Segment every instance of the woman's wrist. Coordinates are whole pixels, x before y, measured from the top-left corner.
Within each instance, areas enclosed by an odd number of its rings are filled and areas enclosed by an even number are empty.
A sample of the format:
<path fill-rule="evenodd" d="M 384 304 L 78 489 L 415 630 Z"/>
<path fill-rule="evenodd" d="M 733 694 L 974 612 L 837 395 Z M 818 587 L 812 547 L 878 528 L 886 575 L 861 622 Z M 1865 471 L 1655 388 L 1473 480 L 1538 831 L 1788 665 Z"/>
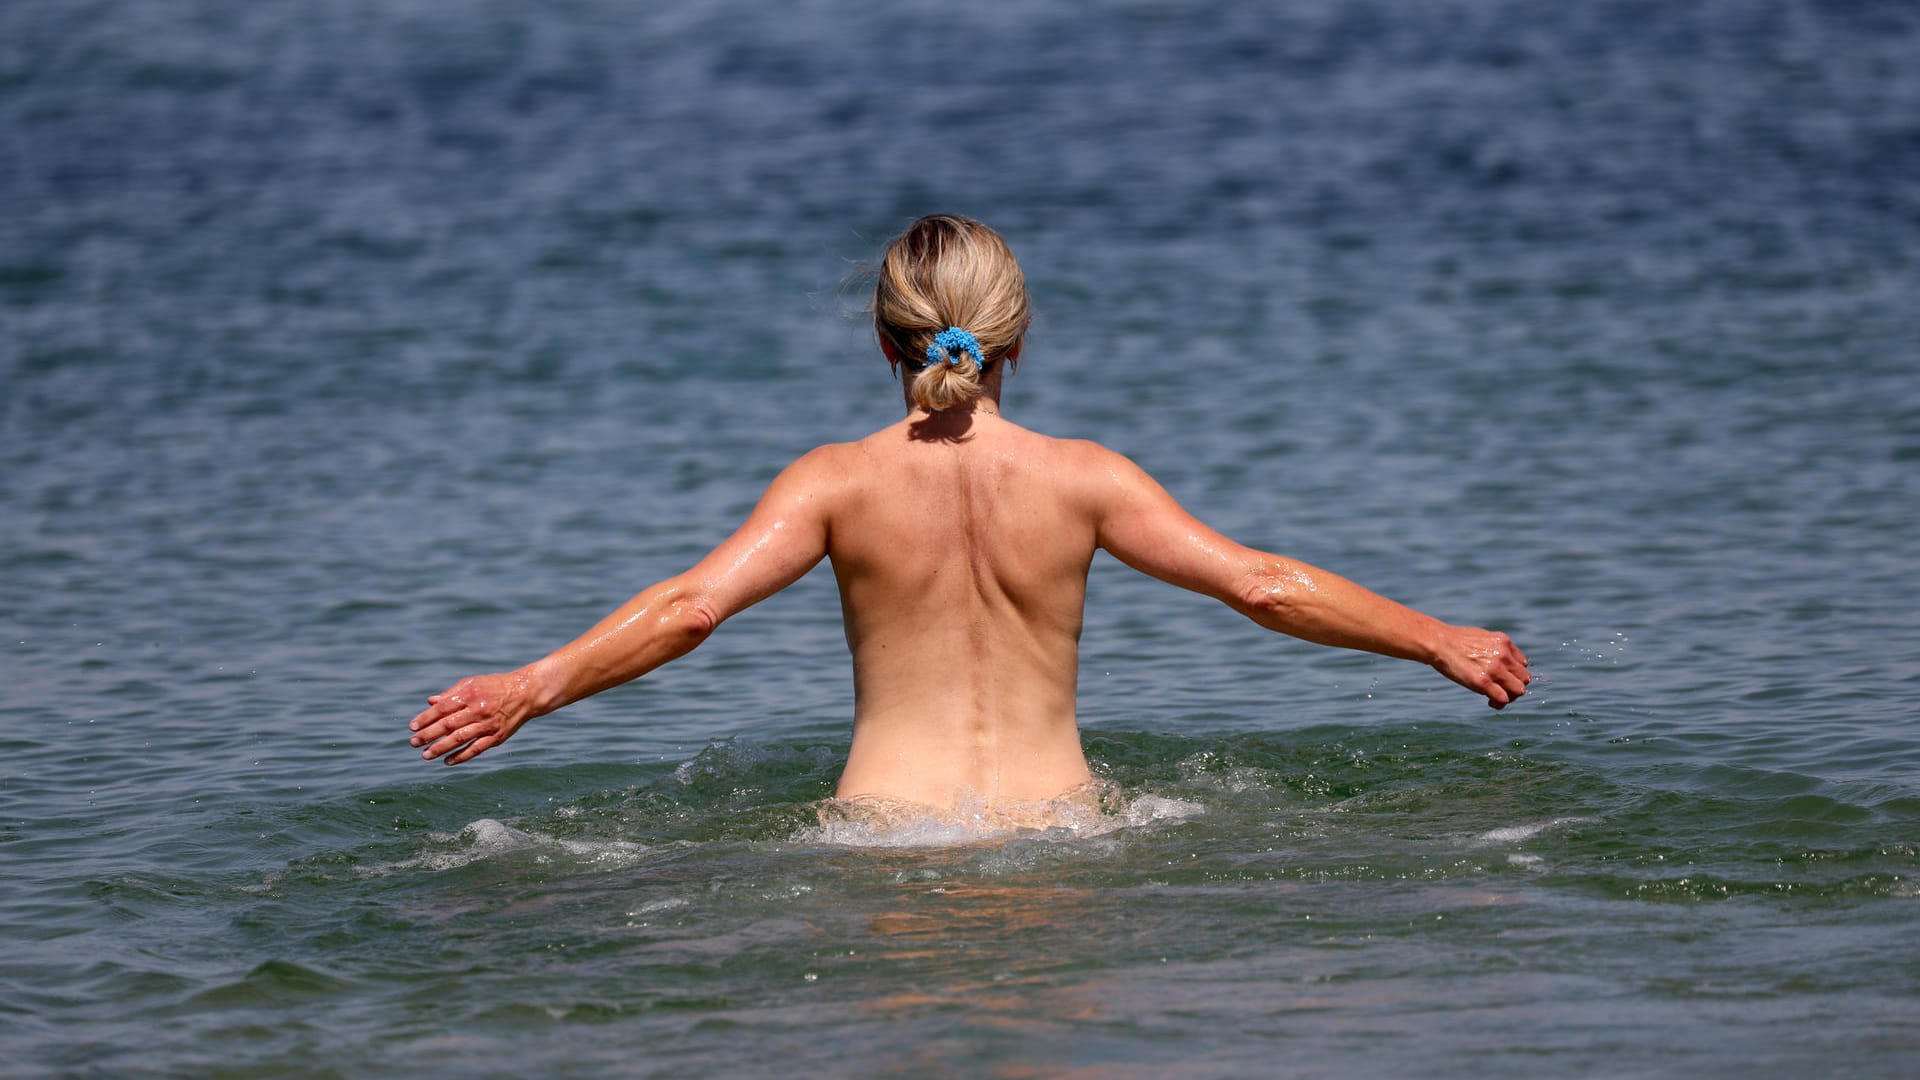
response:
<path fill-rule="evenodd" d="M 517 670 L 515 673 L 534 717 L 550 713 L 569 703 L 564 663 L 551 655 Z"/>

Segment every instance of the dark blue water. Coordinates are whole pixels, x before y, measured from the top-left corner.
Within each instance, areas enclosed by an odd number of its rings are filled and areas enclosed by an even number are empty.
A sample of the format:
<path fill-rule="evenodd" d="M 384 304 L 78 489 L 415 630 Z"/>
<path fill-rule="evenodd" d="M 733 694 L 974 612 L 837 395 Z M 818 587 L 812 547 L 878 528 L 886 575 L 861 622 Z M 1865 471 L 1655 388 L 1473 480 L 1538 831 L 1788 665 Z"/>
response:
<path fill-rule="evenodd" d="M 1920 478 L 1920 12 L 1908 3 L 1344 2 L 994 6 L 722 3 L 14 1 L 0 6 L 0 817 L 0 1052 L 19 1075 L 960 1073 L 1906 1075 L 1920 978 L 1920 590 L 1911 527 Z M 1129 805 L 1109 828 L 970 846 L 867 846 L 813 825 L 846 751 L 851 698 L 832 580 L 819 571 L 666 671 L 541 721 L 481 763 L 452 772 L 416 760 L 403 721 L 455 676 L 528 661 L 716 543 L 791 457 L 892 421 L 901 407 L 847 282 L 907 220 L 936 209 L 977 215 L 1005 232 L 1024 262 L 1039 317 L 1005 406 L 1021 423 L 1122 449 L 1229 535 L 1329 567 L 1445 618 L 1507 628 L 1535 659 L 1535 693 L 1498 715 L 1421 668 L 1289 642 L 1106 561 L 1095 566 L 1081 681 L 1088 754 Z"/>

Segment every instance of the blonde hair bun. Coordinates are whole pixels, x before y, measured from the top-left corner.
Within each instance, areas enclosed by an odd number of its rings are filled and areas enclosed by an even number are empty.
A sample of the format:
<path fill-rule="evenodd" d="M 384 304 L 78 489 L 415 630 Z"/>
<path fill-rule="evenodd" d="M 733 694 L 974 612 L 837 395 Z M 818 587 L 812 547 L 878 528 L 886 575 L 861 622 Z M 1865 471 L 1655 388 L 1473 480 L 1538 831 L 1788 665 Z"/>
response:
<path fill-rule="evenodd" d="M 961 216 L 936 214 L 920 218 L 886 247 L 877 276 L 872 309 L 876 334 L 896 356 L 919 367 L 910 373 L 913 401 L 932 412 L 967 405 L 982 393 L 982 377 L 1022 339 L 1031 319 L 1022 270 L 1005 240 L 987 225 Z"/>

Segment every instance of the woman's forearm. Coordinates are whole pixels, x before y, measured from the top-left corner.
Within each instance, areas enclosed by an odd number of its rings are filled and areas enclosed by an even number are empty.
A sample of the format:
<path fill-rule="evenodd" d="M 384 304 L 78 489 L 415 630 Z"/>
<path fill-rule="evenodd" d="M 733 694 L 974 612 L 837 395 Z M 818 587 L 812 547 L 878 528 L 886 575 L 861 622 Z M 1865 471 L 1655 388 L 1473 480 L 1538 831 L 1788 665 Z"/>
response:
<path fill-rule="evenodd" d="M 1250 572 L 1238 605 L 1245 614 L 1267 628 L 1324 645 L 1361 650 L 1424 663 L 1458 684 L 1486 697 L 1490 706 L 1500 709 L 1524 694 L 1531 677 L 1526 657 L 1504 632 L 1447 623 L 1386 598 L 1336 574 L 1277 556 L 1261 555 Z"/>
<path fill-rule="evenodd" d="M 1283 557 L 1266 555 L 1249 575 L 1240 595 L 1242 612 L 1265 628 L 1324 645 L 1361 650 L 1432 665 L 1437 660 L 1446 623 L 1382 596 L 1334 573 Z"/>
<path fill-rule="evenodd" d="M 679 579 L 669 579 L 638 594 L 578 638 L 521 670 L 528 676 L 535 705 L 543 714 L 637 678 L 693 650 L 709 636 L 719 621 L 699 590 Z"/>

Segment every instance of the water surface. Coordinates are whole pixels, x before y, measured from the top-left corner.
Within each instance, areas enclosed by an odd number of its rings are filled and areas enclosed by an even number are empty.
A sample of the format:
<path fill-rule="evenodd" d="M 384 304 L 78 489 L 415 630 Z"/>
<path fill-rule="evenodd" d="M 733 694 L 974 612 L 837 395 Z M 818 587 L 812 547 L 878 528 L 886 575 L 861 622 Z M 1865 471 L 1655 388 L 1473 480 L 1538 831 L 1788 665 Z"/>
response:
<path fill-rule="evenodd" d="M 1920 634 L 1910 522 L 1919 487 L 1920 18 L 1905 3 L 1584 3 L 1030 4 L 971 14 L 940 6 L 553 3 L 25 2 L 0 7 L 0 621 L 10 696 L 0 726 L 0 1048 L 23 1075 L 906 1073 L 1904 1075 L 1920 962 L 1911 932 L 1920 866 Z M 666 671 L 540 722 L 472 767 L 421 764 L 403 729 L 426 692 L 537 656 L 718 541 L 788 459 L 894 420 L 900 403 L 844 283 L 908 219 L 934 209 L 976 214 L 1005 231 L 1026 266 L 1039 319 L 1005 406 L 1022 423 L 1119 448 L 1229 535 L 1324 565 L 1446 618 L 1507 628 L 1535 659 L 1535 692 L 1497 715 L 1421 668 L 1288 642 L 1103 559 L 1094 567 L 1080 694 L 1089 758 L 1123 793 L 1124 816 L 1098 828 L 962 844 L 822 834 L 813 812 L 845 758 L 850 692 L 832 582 L 822 568 Z"/>

